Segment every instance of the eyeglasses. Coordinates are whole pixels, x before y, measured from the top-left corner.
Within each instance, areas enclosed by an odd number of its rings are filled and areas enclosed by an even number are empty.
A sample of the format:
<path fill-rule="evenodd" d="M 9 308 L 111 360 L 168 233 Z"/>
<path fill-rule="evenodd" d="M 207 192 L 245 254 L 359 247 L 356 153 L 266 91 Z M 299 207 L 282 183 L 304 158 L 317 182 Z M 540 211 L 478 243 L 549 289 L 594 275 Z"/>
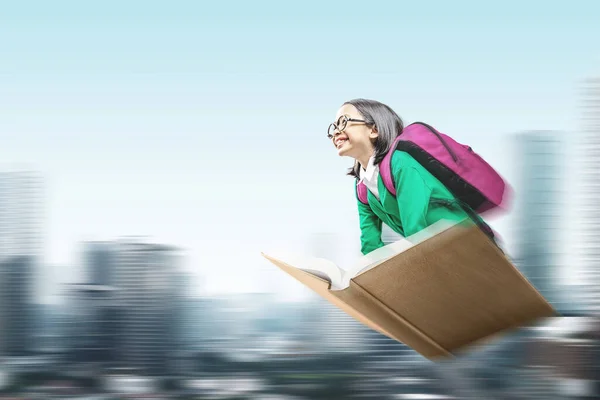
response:
<path fill-rule="evenodd" d="M 361 122 L 367 124 L 367 121 L 359 119 L 350 118 L 345 115 L 341 115 L 336 122 L 330 124 L 328 128 L 327 135 L 328 138 L 331 139 L 335 136 L 335 132 L 342 132 L 346 127 L 348 122 Z"/>

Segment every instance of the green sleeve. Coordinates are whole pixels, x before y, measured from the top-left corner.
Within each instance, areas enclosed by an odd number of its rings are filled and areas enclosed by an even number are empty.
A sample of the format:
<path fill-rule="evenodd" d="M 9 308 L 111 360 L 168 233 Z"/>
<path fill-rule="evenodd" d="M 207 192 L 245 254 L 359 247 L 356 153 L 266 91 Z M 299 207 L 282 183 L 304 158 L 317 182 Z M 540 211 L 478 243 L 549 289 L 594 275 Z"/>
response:
<path fill-rule="evenodd" d="M 382 227 L 382 222 L 380 218 L 375 215 L 370 206 L 364 204 L 357 199 L 359 216 L 359 220 L 361 233 L 360 237 L 361 243 L 361 251 L 363 255 L 365 255 L 378 248 L 382 247 L 384 244 L 381 239 Z"/>
<path fill-rule="evenodd" d="M 421 171 L 418 165 L 414 165 L 409 159 L 402 157 L 403 159 L 397 162 L 393 171 L 400 217 L 405 236 L 413 235 L 428 226 L 426 217 L 432 192 L 432 190 L 421 174 L 428 171 Z"/>

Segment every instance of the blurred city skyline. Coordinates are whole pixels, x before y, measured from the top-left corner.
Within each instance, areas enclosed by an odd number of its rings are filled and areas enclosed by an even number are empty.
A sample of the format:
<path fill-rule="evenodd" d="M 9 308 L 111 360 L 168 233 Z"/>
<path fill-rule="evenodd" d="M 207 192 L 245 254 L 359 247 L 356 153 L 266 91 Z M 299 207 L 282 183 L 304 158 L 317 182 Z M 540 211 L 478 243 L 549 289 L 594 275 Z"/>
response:
<path fill-rule="evenodd" d="M 589 0 L 564 4 L 510 1 L 485 5 L 471 1 L 412 3 L 390 2 L 210 3 L 189 0 L 167 3 L 153 0 L 86 4 L 70 0 L 47 1 L 5 3 L 0 17 L 0 160 L 0 397 L 25 398 L 116 398 L 134 394 L 182 398 L 211 394 L 262 399 L 291 394 L 292 398 L 432 398 L 437 394 L 467 399 L 589 397 L 599 394 L 600 316 L 599 175 L 598 107 L 600 64 L 600 3 Z M 408 347 L 367 328 L 273 266 L 259 253 L 282 250 L 304 255 L 326 257 L 345 267 L 360 255 L 359 226 L 352 179 L 344 174 L 353 161 L 339 157 L 324 133 L 341 103 L 357 96 L 389 104 L 407 123 L 423 120 L 470 147 L 498 170 L 515 190 L 511 212 L 489 220 L 517 268 L 563 316 L 510 332 L 448 362 L 430 362 Z M 384 242 L 396 236 L 385 230 Z"/>

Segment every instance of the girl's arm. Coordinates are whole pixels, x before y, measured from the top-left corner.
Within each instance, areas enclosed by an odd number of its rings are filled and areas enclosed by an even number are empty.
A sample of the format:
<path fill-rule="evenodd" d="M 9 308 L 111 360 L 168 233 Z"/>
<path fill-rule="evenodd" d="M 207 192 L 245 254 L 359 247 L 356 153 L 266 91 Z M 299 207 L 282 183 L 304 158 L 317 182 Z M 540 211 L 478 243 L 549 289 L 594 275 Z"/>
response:
<path fill-rule="evenodd" d="M 382 229 L 382 221 L 374 214 L 369 205 L 365 205 L 357 199 L 359 216 L 359 221 L 361 232 L 360 238 L 361 242 L 361 251 L 363 255 L 365 255 L 376 249 L 381 247 L 384 245 L 381 239 Z"/>
<path fill-rule="evenodd" d="M 431 197 L 432 189 L 426 180 L 428 172 L 409 155 L 403 152 L 396 152 L 392 164 L 398 204 L 401 222 L 405 236 L 413 235 L 428 226 L 426 218 Z"/>

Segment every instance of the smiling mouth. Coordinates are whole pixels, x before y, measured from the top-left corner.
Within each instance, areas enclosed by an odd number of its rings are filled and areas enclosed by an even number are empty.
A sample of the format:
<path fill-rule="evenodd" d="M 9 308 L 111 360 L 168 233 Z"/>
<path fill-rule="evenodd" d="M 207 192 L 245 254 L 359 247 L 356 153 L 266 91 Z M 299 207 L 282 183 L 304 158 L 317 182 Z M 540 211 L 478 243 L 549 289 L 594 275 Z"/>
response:
<path fill-rule="evenodd" d="M 347 139 L 338 139 L 335 143 L 336 149 L 340 149 L 347 141 Z"/>

